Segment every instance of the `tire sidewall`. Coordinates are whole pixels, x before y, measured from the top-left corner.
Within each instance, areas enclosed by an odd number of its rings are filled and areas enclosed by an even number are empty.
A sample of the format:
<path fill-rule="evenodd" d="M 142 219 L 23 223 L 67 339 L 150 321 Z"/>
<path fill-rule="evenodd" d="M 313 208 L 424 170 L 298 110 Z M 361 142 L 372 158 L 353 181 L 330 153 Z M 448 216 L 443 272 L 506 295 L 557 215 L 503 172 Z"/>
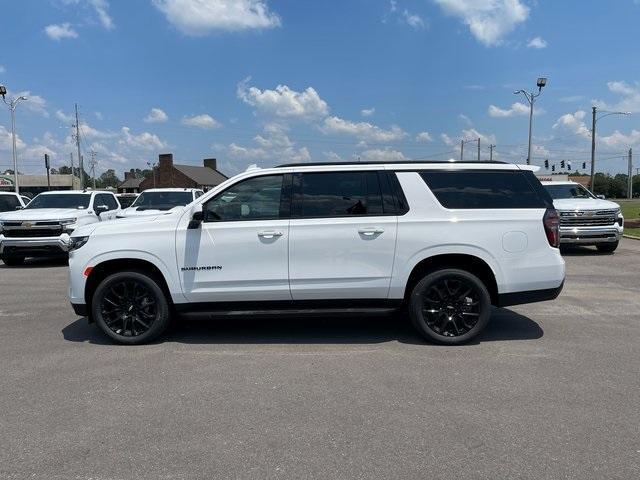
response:
<path fill-rule="evenodd" d="M 119 343 L 132 345 L 137 344 L 147 343 L 154 339 L 163 333 L 169 325 L 170 315 L 170 310 L 166 295 L 156 280 L 152 277 L 144 273 L 132 271 L 114 273 L 102 280 L 96 289 L 92 298 L 91 306 L 93 318 L 100 329 L 113 340 Z M 107 289 L 112 285 L 125 279 L 134 280 L 142 283 L 151 290 L 155 297 L 157 304 L 158 312 L 158 316 L 149 330 L 141 335 L 131 337 L 120 335 L 110 329 L 106 324 L 101 312 L 101 306 L 102 300 Z"/>
<path fill-rule="evenodd" d="M 432 272 L 424 276 L 416 285 L 412 291 L 409 303 L 409 311 L 412 322 L 419 332 L 428 339 L 442 344 L 453 345 L 465 343 L 475 337 L 484 330 L 489 321 L 491 314 L 491 301 L 489 293 L 483 282 L 476 276 L 464 270 L 454 269 L 445 269 Z M 477 322 L 471 330 L 464 334 L 459 336 L 453 337 L 444 336 L 437 333 L 427 326 L 422 309 L 423 308 L 422 297 L 423 292 L 432 284 L 441 280 L 454 277 L 452 278 L 462 278 L 473 283 L 480 293 L 480 315 Z"/>
<path fill-rule="evenodd" d="M 2 255 L 1 259 L 5 265 L 10 267 L 23 265 L 25 260 L 25 257 L 20 256 L 6 255 Z"/>

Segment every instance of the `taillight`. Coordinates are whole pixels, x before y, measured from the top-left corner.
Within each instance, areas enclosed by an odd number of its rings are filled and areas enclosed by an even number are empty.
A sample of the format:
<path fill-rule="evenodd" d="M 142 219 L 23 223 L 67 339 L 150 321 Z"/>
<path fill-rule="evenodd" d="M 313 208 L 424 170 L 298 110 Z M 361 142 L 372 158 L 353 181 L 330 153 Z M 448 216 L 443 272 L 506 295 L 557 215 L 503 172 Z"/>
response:
<path fill-rule="evenodd" d="M 550 246 L 557 248 L 559 245 L 559 216 L 556 210 L 552 208 L 548 208 L 545 212 L 543 219 L 543 223 L 546 235 Z"/>

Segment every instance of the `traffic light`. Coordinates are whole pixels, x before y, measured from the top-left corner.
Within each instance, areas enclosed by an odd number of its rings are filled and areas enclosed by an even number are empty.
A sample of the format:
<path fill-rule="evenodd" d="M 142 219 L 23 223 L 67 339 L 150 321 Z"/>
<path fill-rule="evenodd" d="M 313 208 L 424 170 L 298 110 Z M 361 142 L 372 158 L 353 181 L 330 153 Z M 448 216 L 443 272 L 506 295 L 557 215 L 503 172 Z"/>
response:
<path fill-rule="evenodd" d="M 552 165 L 551 169 L 552 167 L 552 172 L 555 172 L 555 165 L 556 164 Z"/>
<path fill-rule="evenodd" d="M 546 170 L 547 168 L 547 171 L 549 167 L 549 163 L 548 159 L 545 159 L 544 163 L 545 167 Z"/>
<path fill-rule="evenodd" d="M 567 162 L 567 167 L 568 171 L 571 171 L 571 163 L 569 162 Z"/>
<path fill-rule="evenodd" d="M 562 159 L 560 163 L 561 169 L 565 169 L 565 161 L 563 160 Z"/>
<path fill-rule="evenodd" d="M 47 170 L 50 168 L 50 159 L 48 154 L 46 153 L 44 154 L 45 166 Z"/>
<path fill-rule="evenodd" d="M 586 169 L 586 162 L 583 162 L 582 165 L 582 167 L 585 171 Z"/>

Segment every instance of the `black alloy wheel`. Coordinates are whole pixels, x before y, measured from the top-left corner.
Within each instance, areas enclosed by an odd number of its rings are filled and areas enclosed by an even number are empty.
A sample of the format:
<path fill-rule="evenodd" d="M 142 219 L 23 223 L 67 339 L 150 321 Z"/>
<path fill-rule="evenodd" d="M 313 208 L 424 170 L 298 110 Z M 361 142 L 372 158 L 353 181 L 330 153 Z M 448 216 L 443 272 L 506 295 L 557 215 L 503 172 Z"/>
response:
<path fill-rule="evenodd" d="M 101 330 L 113 339 L 121 343 L 132 344 L 145 343 L 161 334 L 169 324 L 169 306 L 165 295 L 155 279 L 142 272 L 120 272 L 105 278 L 99 285 L 94 295 L 92 303 L 92 312 L 97 323 Z"/>
<path fill-rule="evenodd" d="M 413 323 L 420 332 L 428 339 L 447 344 L 457 344 L 466 342 L 481 332 L 489 321 L 491 306 L 490 297 L 486 287 L 476 276 L 466 271 L 454 269 L 447 269 L 434 272 L 425 276 L 416 286 L 413 291 L 410 302 L 410 311 Z"/>

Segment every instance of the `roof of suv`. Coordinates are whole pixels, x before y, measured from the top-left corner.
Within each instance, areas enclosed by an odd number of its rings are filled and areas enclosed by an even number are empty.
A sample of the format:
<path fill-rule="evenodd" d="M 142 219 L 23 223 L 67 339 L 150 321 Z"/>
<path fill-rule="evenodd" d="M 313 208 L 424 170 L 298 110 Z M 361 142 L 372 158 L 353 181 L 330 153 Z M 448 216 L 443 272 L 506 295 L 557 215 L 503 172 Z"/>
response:
<path fill-rule="evenodd" d="M 201 189 L 193 188 L 150 188 L 152 189 L 147 189 L 143 192 L 141 193 L 154 192 L 185 192 L 202 191 Z"/>
<path fill-rule="evenodd" d="M 100 190 L 56 190 L 52 191 L 48 191 L 42 192 L 38 195 L 43 195 L 64 194 L 90 194 L 95 193 L 108 194 L 112 194 L 115 192 Z"/>
<path fill-rule="evenodd" d="M 377 161 L 349 162 L 320 162 L 298 163 L 279 164 L 275 168 L 295 167 L 316 166 L 351 166 L 374 165 L 399 165 L 440 164 L 472 164 L 476 165 L 481 164 L 487 164 L 491 165 L 498 164 L 504 164 L 507 162 L 495 161 L 479 161 L 468 162 L 446 161 L 434 161 L 430 160 L 424 161 L 413 161 L 410 160 L 399 162 Z"/>

